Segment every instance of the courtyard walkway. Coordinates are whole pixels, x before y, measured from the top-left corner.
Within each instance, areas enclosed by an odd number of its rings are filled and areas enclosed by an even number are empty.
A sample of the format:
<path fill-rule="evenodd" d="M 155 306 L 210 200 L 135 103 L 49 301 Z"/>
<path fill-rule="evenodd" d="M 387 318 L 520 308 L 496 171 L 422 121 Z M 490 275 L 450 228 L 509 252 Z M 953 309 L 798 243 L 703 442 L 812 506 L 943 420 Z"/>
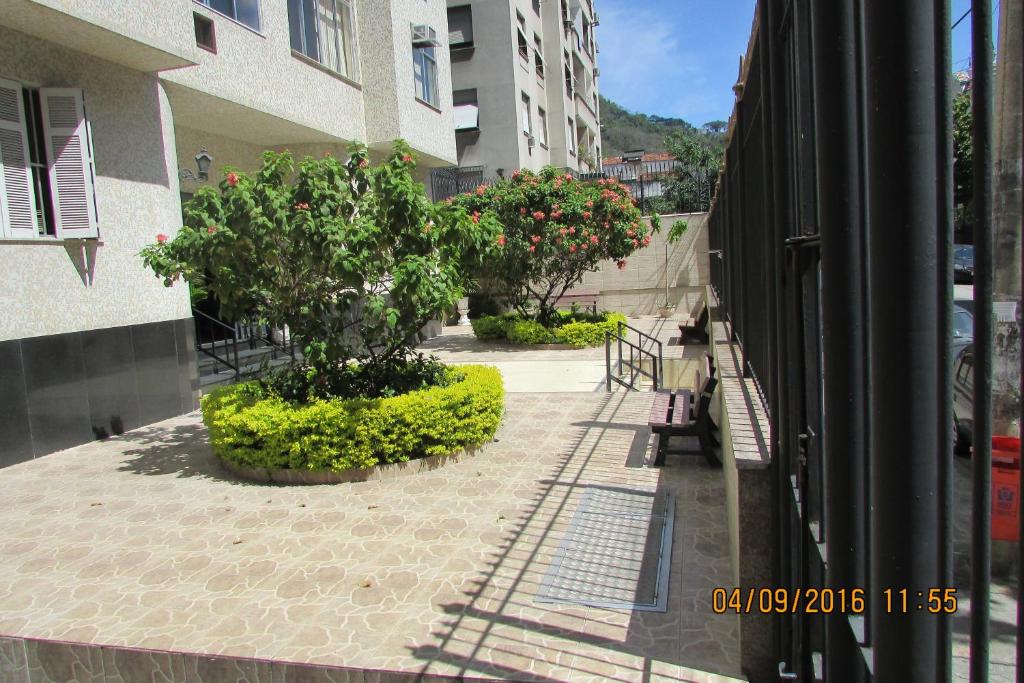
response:
<path fill-rule="evenodd" d="M 664 469 L 647 468 L 651 393 L 590 391 L 567 393 L 510 393 L 498 438 L 475 456 L 420 475 L 337 486 L 281 487 L 243 483 L 226 474 L 211 454 L 199 416 L 195 414 L 0 470 L 4 504 L 0 517 L 0 680 L 136 681 L 160 670 L 167 680 L 301 681 L 512 680 L 543 681 L 724 681 L 740 674 L 737 617 L 711 613 L 711 590 L 730 583 L 723 475 L 696 458 L 671 458 Z M 582 557 L 566 542 L 581 529 L 582 509 L 599 501 L 675 500 L 664 613 L 558 602 L 576 592 L 640 596 L 655 575 L 656 553 L 629 554 L 630 538 L 618 538 L 622 546 Z M 559 574 L 573 551 L 576 573 Z M 476 352 L 447 348 L 448 360 Z M 640 557 L 644 567 L 624 566 Z"/>

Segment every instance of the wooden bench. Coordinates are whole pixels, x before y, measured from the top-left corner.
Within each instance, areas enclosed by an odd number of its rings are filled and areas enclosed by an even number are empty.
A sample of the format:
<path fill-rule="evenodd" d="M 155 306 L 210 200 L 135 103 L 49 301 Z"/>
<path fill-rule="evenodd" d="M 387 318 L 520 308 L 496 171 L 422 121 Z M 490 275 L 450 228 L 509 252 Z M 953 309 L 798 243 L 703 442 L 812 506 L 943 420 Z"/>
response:
<path fill-rule="evenodd" d="M 704 384 L 701 378 L 714 378 L 716 373 L 716 369 L 713 363 L 713 359 L 710 353 L 704 352 L 703 359 L 702 369 L 698 369 L 695 373 L 695 379 L 693 392 L 691 395 L 691 406 L 694 398 L 700 396 L 704 388 Z M 718 431 L 719 429 L 716 423 L 708 416 L 712 430 Z"/>
<path fill-rule="evenodd" d="M 709 336 L 707 330 L 709 319 L 709 311 L 707 305 L 702 302 L 699 314 L 696 318 L 692 318 L 681 319 L 678 324 L 682 341 L 691 341 L 692 343 L 709 344 Z"/>
<path fill-rule="evenodd" d="M 554 307 L 570 307 L 575 305 L 588 309 L 596 315 L 598 311 L 598 304 L 600 293 L 598 290 L 583 289 L 575 289 L 567 292 L 554 301 Z"/>
<path fill-rule="evenodd" d="M 651 410 L 648 424 L 655 436 L 655 466 L 663 466 L 667 453 L 703 455 L 712 467 L 721 467 L 721 462 L 713 450 L 719 443 L 712 433 L 712 424 L 709 411 L 712 395 L 718 380 L 705 376 L 700 382 L 700 393 L 691 400 L 691 390 L 683 389 L 657 392 Z M 670 438 L 677 437 L 696 436 L 700 444 L 699 450 L 695 451 L 684 449 L 669 449 Z"/>

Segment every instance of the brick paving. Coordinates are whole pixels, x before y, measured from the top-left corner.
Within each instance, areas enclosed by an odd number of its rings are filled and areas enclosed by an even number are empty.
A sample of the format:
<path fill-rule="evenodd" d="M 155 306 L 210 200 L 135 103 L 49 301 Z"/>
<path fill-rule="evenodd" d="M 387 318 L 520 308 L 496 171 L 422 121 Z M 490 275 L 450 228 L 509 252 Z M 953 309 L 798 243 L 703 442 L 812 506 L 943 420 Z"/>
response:
<path fill-rule="evenodd" d="M 1 470 L 0 627 L 0 678 L 4 680 L 58 679 L 61 671 L 77 671 L 74 680 L 134 680 L 130 653 L 93 647 L 53 650 L 16 637 L 157 650 L 144 656 L 172 680 L 234 680 L 257 681 L 318 680 L 410 680 L 424 676 L 545 681 L 719 681 L 739 673 L 737 618 L 711 614 L 711 588 L 730 583 L 723 475 L 696 458 L 671 458 L 666 469 L 644 468 L 649 436 L 646 423 L 651 393 L 509 393 L 506 416 L 497 438 L 476 456 L 415 477 L 333 486 L 283 487 L 242 483 L 223 472 L 209 450 L 204 429 L 194 414 Z M 660 613 L 536 603 L 533 598 L 587 484 L 672 491 L 677 497 L 668 612 Z M 342 667 L 318 678 L 302 678 L 287 661 Z M 249 658 L 235 661 L 192 659 L 179 653 L 201 653 Z"/>

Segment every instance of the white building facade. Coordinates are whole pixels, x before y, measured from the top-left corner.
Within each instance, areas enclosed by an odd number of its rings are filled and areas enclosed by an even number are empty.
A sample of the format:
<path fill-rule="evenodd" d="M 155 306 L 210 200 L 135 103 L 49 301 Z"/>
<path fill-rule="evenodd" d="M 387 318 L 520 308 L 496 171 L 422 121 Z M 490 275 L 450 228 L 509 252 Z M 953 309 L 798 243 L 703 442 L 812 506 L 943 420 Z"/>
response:
<path fill-rule="evenodd" d="M 474 175 L 484 178 L 506 175 L 519 168 L 537 170 L 548 164 L 585 173 L 599 171 L 601 152 L 598 94 L 597 42 L 594 34 L 598 20 L 592 0 L 447 0 L 459 173 L 469 183 Z"/>
<path fill-rule="evenodd" d="M 421 180 L 434 168 L 457 162 L 448 53 L 436 36 L 447 36 L 446 6 L 440 0 L 0 0 L 0 379 L 0 467 L 194 410 L 198 397 L 195 343 L 189 293 L 183 284 L 168 288 L 144 268 L 138 252 L 160 233 L 173 236 L 181 223 L 181 201 L 205 182 L 218 183 L 224 166 L 257 169 L 264 149 L 290 150 L 297 155 L 345 154 L 352 141 L 367 144 L 374 155 L 385 155 L 395 138 L 405 138 L 416 152 Z M 195 156 L 204 149 L 213 159 L 207 182 L 197 178 Z"/>

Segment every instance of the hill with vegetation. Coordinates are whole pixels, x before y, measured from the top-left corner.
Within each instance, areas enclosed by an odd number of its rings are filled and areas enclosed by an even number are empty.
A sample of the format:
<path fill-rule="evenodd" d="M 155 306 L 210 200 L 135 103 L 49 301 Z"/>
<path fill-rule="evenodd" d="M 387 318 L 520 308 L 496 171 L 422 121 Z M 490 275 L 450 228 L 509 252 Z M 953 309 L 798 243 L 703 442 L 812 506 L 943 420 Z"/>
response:
<path fill-rule="evenodd" d="M 643 149 L 648 152 L 662 152 L 669 151 L 665 139 L 676 132 L 685 135 L 711 131 L 718 132 L 724 129 L 725 123 L 720 121 L 709 122 L 701 129 L 682 119 L 631 112 L 601 95 L 600 104 L 602 129 L 603 157 L 618 156 L 626 150 Z"/>

